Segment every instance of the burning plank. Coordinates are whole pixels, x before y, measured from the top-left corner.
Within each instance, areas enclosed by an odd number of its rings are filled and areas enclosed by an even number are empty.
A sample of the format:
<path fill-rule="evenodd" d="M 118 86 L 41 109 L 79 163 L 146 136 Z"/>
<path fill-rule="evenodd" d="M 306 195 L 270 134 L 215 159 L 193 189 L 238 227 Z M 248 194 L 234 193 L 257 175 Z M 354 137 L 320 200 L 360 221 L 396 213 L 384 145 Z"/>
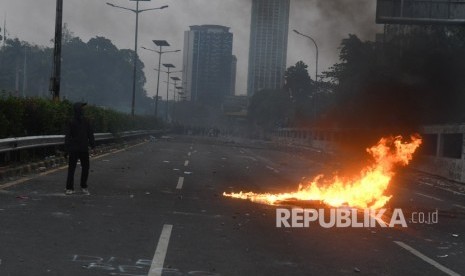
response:
<path fill-rule="evenodd" d="M 249 200 L 255 202 L 272 205 L 276 205 L 282 202 L 291 200 L 312 201 L 320 201 L 330 206 L 337 207 L 345 206 L 363 209 L 378 209 L 383 207 L 390 199 L 392 195 L 384 195 L 392 178 L 395 174 L 394 170 L 396 166 L 406 166 L 412 158 L 413 154 L 422 142 L 421 138 L 417 135 L 411 135 L 411 142 L 402 142 L 402 136 L 381 138 L 377 144 L 367 149 L 367 152 L 372 156 L 373 160 L 371 164 L 363 168 L 357 176 L 352 178 L 341 177 L 337 175 L 330 177 L 326 177 L 321 174 L 315 177 L 313 180 L 303 184 L 299 184 L 298 190 L 294 192 L 273 194 L 269 193 L 240 192 L 238 193 L 223 193 L 223 196 Z"/>

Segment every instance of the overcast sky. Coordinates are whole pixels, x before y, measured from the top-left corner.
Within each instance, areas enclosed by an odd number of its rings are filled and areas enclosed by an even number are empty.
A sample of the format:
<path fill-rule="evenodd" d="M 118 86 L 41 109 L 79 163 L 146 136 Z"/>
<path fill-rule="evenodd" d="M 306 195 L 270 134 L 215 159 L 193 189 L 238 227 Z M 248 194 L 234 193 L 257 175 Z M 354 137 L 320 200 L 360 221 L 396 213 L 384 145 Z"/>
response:
<path fill-rule="evenodd" d="M 375 33 L 380 31 L 381 27 L 375 24 L 376 0 L 291 0 L 288 53 L 288 67 L 301 59 L 309 65 L 309 72 L 313 79 L 315 71 L 315 50 L 311 41 L 295 34 L 291 30 L 296 29 L 313 37 L 318 44 L 320 57 L 319 72 L 326 70 L 338 60 L 340 41 L 350 33 L 355 34 L 366 40 L 373 40 Z M 191 25 L 214 24 L 229 26 L 234 35 L 233 50 L 238 59 L 236 94 L 245 94 L 246 90 L 250 25 L 251 0 L 153 0 L 149 2 L 140 2 L 140 9 L 170 5 L 167 9 L 142 12 L 139 18 L 139 46 L 154 48 L 152 39 L 165 39 L 173 46 L 169 49 L 182 49 L 184 33 Z M 134 48 L 135 14 L 129 11 L 113 8 L 104 3 L 107 2 L 135 9 L 135 2 L 126 0 L 64 0 L 64 11 L 63 20 L 74 34 L 86 42 L 92 37 L 103 36 L 109 39 L 119 48 Z M 6 28 L 10 37 L 15 37 L 39 45 L 52 46 L 50 40 L 54 37 L 55 0 L 0 0 L 0 18 L 3 26 L 3 20 L 6 16 Z M 156 86 L 155 73 L 158 56 L 151 52 L 139 48 L 139 55 L 145 66 L 145 72 L 147 79 L 146 89 L 149 95 L 154 95 Z M 163 62 L 173 63 L 178 69 L 182 69 L 182 53 L 171 53 L 163 55 Z M 166 83 L 160 83 L 161 91 L 166 91 Z"/>

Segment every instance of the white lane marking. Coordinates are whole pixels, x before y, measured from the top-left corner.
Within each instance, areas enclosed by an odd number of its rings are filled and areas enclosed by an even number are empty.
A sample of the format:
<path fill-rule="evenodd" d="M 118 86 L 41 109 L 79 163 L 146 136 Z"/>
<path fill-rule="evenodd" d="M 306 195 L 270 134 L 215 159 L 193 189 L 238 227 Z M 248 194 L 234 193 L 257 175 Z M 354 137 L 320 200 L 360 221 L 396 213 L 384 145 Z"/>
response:
<path fill-rule="evenodd" d="M 465 209 L 465 206 L 460 205 L 458 204 L 454 204 L 455 207 L 459 207 L 460 208 Z"/>
<path fill-rule="evenodd" d="M 190 149 L 191 151 L 193 148 L 193 146 L 191 146 Z"/>
<path fill-rule="evenodd" d="M 218 219 L 224 217 L 221 215 L 213 215 L 202 213 L 197 213 L 181 212 L 173 211 L 173 214 L 176 215 L 194 216 L 198 216 L 207 217 Z"/>
<path fill-rule="evenodd" d="M 457 273 L 442 265 L 430 258 L 424 255 L 418 251 L 406 244 L 400 241 L 394 241 L 394 243 L 395 243 L 421 259 L 426 262 L 434 266 L 435 267 L 448 275 L 453 276 L 459 276 L 461 275 Z"/>
<path fill-rule="evenodd" d="M 179 190 L 182 189 L 183 184 L 184 180 L 184 177 L 179 177 L 178 182 L 176 188 L 177 189 Z"/>
<path fill-rule="evenodd" d="M 54 173 L 58 171 L 63 170 L 68 168 L 68 165 L 65 165 L 54 169 L 43 172 L 31 177 L 24 177 L 17 180 L 0 185 L 0 190 L 4 189 L 23 183 L 41 176 L 46 176 L 46 175 Z M 90 158 L 90 160 L 94 160 L 99 159 L 108 155 L 117 153 L 146 143 L 148 142 L 142 142 L 137 144 L 133 145 L 121 150 L 114 151 L 100 155 L 96 156 Z"/>
<path fill-rule="evenodd" d="M 0 186 L 0 190 L 22 183 L 30 180 L 34 178 L 28 177 L 24 177 L 26 178 L 22 178 L 18 180 L 1 185 Z"/>
<path fill-rule="evenodd" d="M 432 199 L 438 201 L 443 201 L 442 199 L 428 195 L 416 192 L 416 194 L 424 197 Z"/>
<path fill-rule="evenodd" d="M 151 265 L 148 275 L 149 276 L 161 276 L 166 255 L 167 251 L 172 230 L 173 225 L 165 224 L 163 227 L 157 246 Z"/>
<path fill-rule="evenodd" d="M 0 190 L 4 189 L 26 182 L 35 178 L 39 176 L 43 176 L 59 171 L 67 168 L 69 166 L 65 165 L 45 172 L 40 173 L 35 177 L 24 177 L 17 180 L 0 185 Z"/>
<path fill-rule="evenodd" d="M 418 181 L 418 183 L 423 184 L 436 188 L 441 189 L 446 191 L 451 192 L 454 194 L 465 196 L 465 193 L 458 192 L 448 188 L 444 188 L 442 187 L 436 186 L 431 183 L 426 182 L 422 181 Z"/>
<path fill-rule="evenodd" d="M 275 172 L 275 173 L 279 173 L 279 170 L 275 169 L 274 168 L 270 166 L 266 166 L 266 168 L 267 168 Z"/>
<path fill-rule="evenodd" d="M 188 166 L 189 162 L 187 159 L 184 163 L 184 166 Z"/>
<path fill-rule="evenodd" d="M 39 172 L 39 176 L 44 176 L 58 171 L 68 168 L 68 166 L 66 165 L 64 166 L 62 166 L 52 170 L 47 171 L 40 173 Z"/>
<path fill-rule="evenodd" d="M 128 149 L 124 148 L 122 149 L 116 150 L 110 153 L 118 153 L 126 150 Z"/>
<path fill-rule="evenodd" d="M 94 159 L 96 159 L 94 160 L 99 159 L 108 155 L 110 155 L 110 153 L 106 153 L 101 155 L 99 155 L 91 158 Z"/>
<path fill-rule="evenodd" d="M 134 148 L 134 147 L 148 143 L 149 142 L 145 141 L 134 145 L 133 145 L 117 150 L 113 151 L 109 151 L 111 152 L 107 153 L 107 155 L 109 154 L 113 154 L 128 150 L 129 149 Z M 106 155 L 101 155 L 99 156 L 98 156 L 92 159 L 97 159 L 105 156 Z"/>
<path fill-rule="evenodd" d="M 255 162 L 257 161 L 257 159 L 253 157 L 249 156 L 242 156 L 242 158 L 245 158 L 250 159 Z"/>
<path fill-rule="evenodd" d="M 191 156 L 191 152 L 188 152 L 188 156 Z"/>

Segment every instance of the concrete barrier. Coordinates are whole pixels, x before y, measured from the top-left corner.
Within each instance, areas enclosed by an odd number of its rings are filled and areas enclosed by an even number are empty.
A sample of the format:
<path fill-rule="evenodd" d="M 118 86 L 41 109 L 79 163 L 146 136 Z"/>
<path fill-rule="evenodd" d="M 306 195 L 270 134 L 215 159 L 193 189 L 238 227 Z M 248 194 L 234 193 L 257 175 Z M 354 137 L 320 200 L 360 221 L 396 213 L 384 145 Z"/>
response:
<path fill-rule="evenodd" d="M 415 169 L 426 173 L 443 177 L 458 182 L 465 183 L 465 125 L 432 125 L 420 127 L 419 131 L 423 139 L 423 143 L 411 166 Z M 344 137 L 348 138 L 344 133 L 344 129 L 314 129 L 292 128 L 282 128 L 274 130 L 271 136 L 273 141 L 281 143 L 307 146 L 330 153 L 336 153 L 340 150 L 337 143 Z"/>
<path fill-rule="evenodd" d="M 436 125 L 434 126 L 425 126 L 420 129 L 423 139 L 423 143 L 420 156 L 413 164 L 414 167 L 419 170 L 431 174 L 436 175 L 459 182 L 465 183 L 465 143 L 464 139 L 465 135 L 465 125 Z"/>

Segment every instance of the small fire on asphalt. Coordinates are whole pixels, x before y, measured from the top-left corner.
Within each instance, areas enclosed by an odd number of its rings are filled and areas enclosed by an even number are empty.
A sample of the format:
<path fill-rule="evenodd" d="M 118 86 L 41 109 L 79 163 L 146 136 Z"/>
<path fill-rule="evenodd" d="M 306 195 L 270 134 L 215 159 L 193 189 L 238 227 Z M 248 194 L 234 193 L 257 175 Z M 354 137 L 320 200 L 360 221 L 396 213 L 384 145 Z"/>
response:
<path fill-rule="evenodd" d="M 377 144 L 367 149 L 372 158 L 371 163 L 361 169 L 357 176 L 352 178 L 336 175 L 329 177 L 322 174 L 318 175 L 306 183 L 300 183 L 296 192 L 278 193 L 259 193 L 249 192 L 229 193 L 224 192 L 222 196 L 248 200 L 259 203 L 271 205 L 278 205 L 283 202 L 290 201 L 318 201 L 326 205 L 334 207 L 349 207 L 361 209 L 377 209 L 381 208 L 391 199 L 392 195 L 385 194 L 391 180 L 395 173 L 396 166 L 407 166 L 413 157 L 413 154 L 421 144 L 423 139 L 418 135 L 412 135 L 409 142 L 405 142 L 401 136 L 382 137 Z"/>

